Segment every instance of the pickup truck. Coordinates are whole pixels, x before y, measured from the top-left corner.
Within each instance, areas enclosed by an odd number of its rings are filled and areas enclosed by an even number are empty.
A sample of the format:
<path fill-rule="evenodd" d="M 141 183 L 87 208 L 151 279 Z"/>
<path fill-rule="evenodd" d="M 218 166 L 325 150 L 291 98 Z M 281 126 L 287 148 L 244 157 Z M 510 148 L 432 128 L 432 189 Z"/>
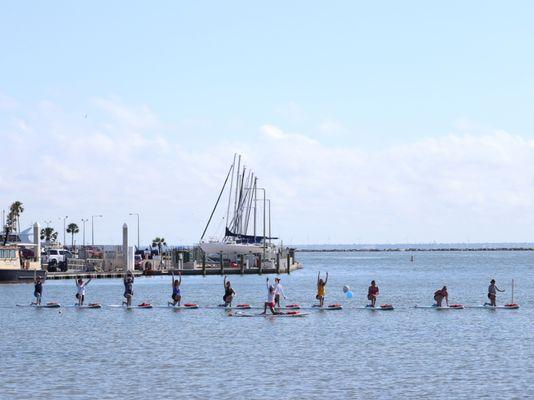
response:
<path fill-rule="evenodd" d="M 72 257 L 72 253 L 67 250 L 61 249 L 47 249 L 45 255 L 43 256 L 43 260 L 47 265 L 47 270 L 50 272 L 55 272 L 59 270 L 64 272 L 67 271 L 67 260 Z"/>

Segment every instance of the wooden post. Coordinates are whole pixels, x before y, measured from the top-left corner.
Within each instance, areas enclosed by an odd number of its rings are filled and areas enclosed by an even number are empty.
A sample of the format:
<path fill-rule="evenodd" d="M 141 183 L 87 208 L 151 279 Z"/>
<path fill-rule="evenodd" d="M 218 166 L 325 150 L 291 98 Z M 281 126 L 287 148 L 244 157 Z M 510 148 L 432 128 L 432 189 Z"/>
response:
<path fill-rule="evenodd" d="M 291 269 L 290 258 L 291 258 L 289 252 L 287 255 L 287 274 L 289 275 L 291 273 Z"/>
<path fill-rule="evenodd" d="M 244 275 L 244 255 L 240 255 L 240 265 L 241 275 Z"/>
<path fill-rule="evenodd" d="M 202 258 L 202 272 L 203 276 L 206 276 L 206 257 L 205 253 L 203 253 Z"/>
<path fill-rule="evenodd" d="M 279 274 L 280 272 L 280 253 L 277 253 L 276 260 L 276 274 Z"/>
<path fill-rule="evenodd" d="M 260 255 L 258 255 L 259 267 L 259 275 L 262 275 L 262 256 Z"/>
<path fill-rule="evenodd" d="M 224 271 L 223 258 L 223 252 L 221 252 L 220 255 L 220 270 L 221 276 L 224 275 Z"/>

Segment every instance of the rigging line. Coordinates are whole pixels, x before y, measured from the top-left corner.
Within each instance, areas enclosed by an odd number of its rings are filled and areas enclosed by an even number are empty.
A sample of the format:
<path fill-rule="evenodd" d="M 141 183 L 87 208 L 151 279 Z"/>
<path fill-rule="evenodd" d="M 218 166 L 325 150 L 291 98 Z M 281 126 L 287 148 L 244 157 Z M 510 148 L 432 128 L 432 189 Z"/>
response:
<path fill-rule="evenodd" d="M 232 167 L 230 167 L 224 183 L 222 187 L 214 207 L 212 211 L 208 221 L 200 239 L 202 241 L 205 235 L 213 216 L 215 212 L 221 197 L 223 193 L 229 177 L 232 170 Z"/>

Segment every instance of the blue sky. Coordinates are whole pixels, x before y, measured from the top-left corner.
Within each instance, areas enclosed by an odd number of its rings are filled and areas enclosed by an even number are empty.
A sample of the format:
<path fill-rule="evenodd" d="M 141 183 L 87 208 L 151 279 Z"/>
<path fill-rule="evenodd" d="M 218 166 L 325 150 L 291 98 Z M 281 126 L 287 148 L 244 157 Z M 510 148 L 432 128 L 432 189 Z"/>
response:
<path fill-rule="evenodd" d="M 60 144 L 70 135 L 84 141 L 103 132 L 118 146 L 134 133 L 149 141 L 164 142 L 167 149 L 177 145 L 185 155 L 195 155 L 200 161 L 220 156 L 218 164 L 200 163 L 208 175 L 214 173 L 213 186 L 220 179 L 222 160 L 230 160 L 233 152 L 266 145 L 257 138 L 278 128 L 295 147 L 304 135 L 326 151 L 351 150 L 350 159 L 362 153 L 374 159 L 399 147 L 437 141 L 447 154 L 448 136 L 490 138 L 500 131 L 522 140 L 528 156 L 534 132 L 534 104 L 533 5 L 529 2 L 504 3 L 495 1 L 407 2 L 237 2 L 62 2 L 4 2 L 0 19 L 0 137 L 24 139 L 20 126 L 21 121 L 40 138 Z M 468 235 L 457 233 L 460 227 L 440 225 L 426 232 L 424 226 L 407 233 L 394 222 L 414 217 L 402 208 L 391 211 L 390 229 L 355 236 L 347 226 L 340 235 L 310 234 L 310 226 L 302 229 L 285 225 L 282 232 L 296 241 L 397 241 L 466 240 L 529 240 L 527 233 L 510 224 L 503 235 L 477 231 L 474 219 Z M 121 162 L 102 156 L 101 164 L 124 171 L 117 181 L 127 180 L 139 155 Z M 492 154 L 466 153 L 464 165 L 480 165 L 473 175 L 493 173 L 481 158 L 492 160 Z M 41 214 L 64 214 L 50 192 L 50 204 L 45 206 L 27 196 L 38 220 Z M 265 170 L 269 164 L 249 156 L 249 163 L 274 182 L 283 178 Z M 523 190 L 525 204 L 530 205 L 530 175 L 509 190 L 513 193 Z M 325 217 L 318 232 L 334 220 L 325 199 L 317 209 Z M 70 185 L 60 177 L 70 170 L 73 182 L 79 177 L 69 164 L 57 166 L 60 185 Z M 57 158 L 54 147 L 39 146 L 31 156 Z M 490 210 L 479 218 L 511 220 L 503 205 L 499 215 Z M 173 225 L 154 225 L 146 235 L 153 236 L 159 229 L 173 236 Z M 167 169 L 179 168 L 186 161 L 167 154 Z M 116 241 L 113 227 L 118 221 L 108 220 L 105 240 Z M 531 167 L 525 163 L 510 167 L 497 166 L 508 174 Z M 15 196 L 5 184 L 0 193 L 3 205 Z M 182 234 L 174 240 L 194 241 L 196 234 Z M 26 171 L 37 186 L 46 184 L 37 175 Z M 198 221 L 190 220 L 186 230 L 196 233 Z M 332 187 L 332 177 L 328 175 L 319 187 Z M 216 197 L 208 184 L 201 196 Z M 300 226 L 307 217 L 299 215 L 291 224 Z M 354 176 L 346 175 L 338 183 L 345 186 Z M 308 170 L 295 182 L 307 182 Z M 302 165 L 313 167 L 302 153 Z M 457 210 L 468 210 L 470 205 L 460 203 Z M 147 165 L 147 176 L 158 174 Z M 356 217 L 353 226 L 361 226 L 362 218 Z M 283 162 L 288 155 L 272 154 Z M 342 166 L 332 166 L 331 175 Z M 499 188 L 488 188 L 488 196 Z M 97 203 L 104 194 L 95 193 Z M 402 187 L 409 192 L 410 181 Z M 368 185 L 356 180 L 352 185 Z M 440 214 L 438 207 L 430 212 Z"/>

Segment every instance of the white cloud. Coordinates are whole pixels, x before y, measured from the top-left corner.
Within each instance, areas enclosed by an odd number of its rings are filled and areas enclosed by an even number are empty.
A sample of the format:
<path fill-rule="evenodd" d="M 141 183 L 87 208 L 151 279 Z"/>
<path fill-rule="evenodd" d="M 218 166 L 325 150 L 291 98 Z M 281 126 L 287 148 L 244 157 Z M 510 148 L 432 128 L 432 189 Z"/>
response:
<path fill-rule="evenodd" d="M 120 226 L 127 220 L 135 225 L 128 212 L 140 212 L 142 236 L 145 242 L 157 235 L 163 235 L 171 242 L 192 242 L 198 239 L 224 179 L 234 152 L 241 152 L 247 165 L 253 168 L 272 198 L 274 231 L 288 242 L 350 242 L 449 241 L 479 240 L 484 241 L 518 241 L 529 240 L 534 219 L 531 212 L 534 206 L 534 141 L 502 131 L 475 135 L 464 133 L 406 143 L 402 145 L 373 150 L 345 146 L 327 146 L 300 133 L 289 133 L 271 124 L 264 125 L 246 142 L 228 143 L 221 140 L 205 149 L 188 148 L 186 130 L 177 141 L 171 128 L 165 125 L 148 106 L 130 107 L 115 99 L 92 99 L 87 120 L 80 111 L 67 111 L 55 103 L 44 102 L 13 117 L 0 127 L 1 153 L 3 161 L 0 165 L 0 205 L 5 208 L 11 201 L 20 200 L 27 206 L 23 219 L 27 222 L 55 219 L 64 214 L 74 221 L 100 212 L 106 216 L 97 224 L 97 241 L 120 242 Z"/>

